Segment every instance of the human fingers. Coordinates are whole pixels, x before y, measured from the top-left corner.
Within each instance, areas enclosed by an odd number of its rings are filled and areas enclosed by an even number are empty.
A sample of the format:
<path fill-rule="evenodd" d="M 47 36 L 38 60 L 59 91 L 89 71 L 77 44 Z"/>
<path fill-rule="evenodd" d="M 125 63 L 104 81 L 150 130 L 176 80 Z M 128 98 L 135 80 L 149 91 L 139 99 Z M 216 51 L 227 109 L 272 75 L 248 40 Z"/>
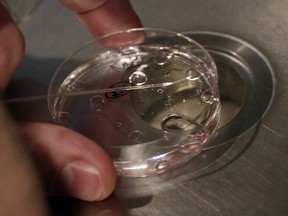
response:
<path fill-rule="evenodd" d="M 0 104 L 0 146 L 1 150 L 0 157 L 0 168 L 1 172 L 0 185 L 0 190 L 1 194 L 0 199 L 0 215 L 48 215 L 45 203 L 43 189 L 38 177 L 34 164 L 19 133 L 15 124 L 9 116 L 1 102 Z M 20 62 L 24 52 L 24 40 L 19 30 L 14 22 L 10 17 L 4 6 L 0 3 L 0 91 L 3 91 L 7 85 L 10 78 Z"/>
<path fill-rule="evenodd" d="M 27 123 L 19 124 L 32 147 L 32 151 L 36 156 L 37 161 L 40 161 L 40 168 L 47 183 L 51 193 L 61 195 L 71 196 L 80 199 L 90 201 L 102 200 L 108 197 L 113 191 L 115 187 L 116 181 L 115 169 L 110 159 L 104 151 L 92 141 L 85 137 L 64 127 L 42 123 Z"/>
<path fill-rule="evenodd" d="M 76 0 L 59 0 L 62 4 L 73 11 L 77 13 L 80 19 L 87 27 L 94 36 L 97 37 L 108 33 L 126 29 L 140 27 L 142 26 L 140 19 L 139 19 L 128 0 L 84 0 L 80 1 Z"/>
<path fill-rule="evenodd" d="M 24 40 L 21 33 L 14 22 L 9 15 L 7 11 L 0 2 L 0 92 L 4 90 L 13 73 L 19 64 L 23 56 L 24 52 Z"/>
<path fill-rule="evenodd" d="M 40 171 L 44 172 L 50 165 L 50 170 L 55 171 L 56 172 L 46 172 L 52 175 L 51 176 L 56 173 L 61 167 L 63 175 L 58 177 L 58 182 L 53 182 L 56 188 L 64 190 L 67 194 L 85 200 L 99 200 L 103 199 L 111 193 L 115 186 L 115 180 L 114 167 L 104 151 L 99 148 L 96 144 L 85 138 L 79 135 L 75 135 L 72 131 L 58 127 L 46 126 L 36 124 L 36 127 L 28 127 L 24 130 L 26 135 L 31 138 L 29 143 L 35 154 L 39 156 L 42 152 L 48 158 L 41 158 L 43 162 L 46 166 L 42 166 L 43 170 Z M 5 88 L 13 72 L 20 62 L 24 52 L 24 40 L 19 30 L 3 6 L 0 3 L 0 90 Z M 65 141 L 62 142 L 68 149 L 60 148 L 55 148 L 60 151 L 53 151 L 54 147 L 59 143 L 57 139 L 63 131 L 63 133 L 69 139 L 74 140 L 65 145 Z M 95 170 L 92 163 L 99 161 L 97 159 L 93 161 L 93 157 L 97 157 L 103 159 L 102 163 L 96 166 Z M 87 164 L 80 160 L 88 155 L 92 156 Z M 92 147 L 90 153 L 95 153 L 94 155 L 90 154 L 85 155 L 85 149 L 90 148 L 86 146 Z M 99 184 L 97 187 L 97 178 L 93 179 L 93 175 L 97 177 L 99 173 Z M 100 180 L 105 182 L 103 188 L 100 188 Z M 75 156 L 75 162 L 71 160 L 73 156 Z M 46 175 L 46 179 L 50 179 L 50 175 Z M 79 147 L 81 142 L 83 144 L 83 148 Z M 93 166 L 88 166 L 90 161 Z M 50 141 L 55 143 L 54 145 L 48 142 Z M 94 192 L 98 190 L 98 195 Z M 78 157 L 79 161 L 76 160 L 76 156 Z M 85 174 L 81 174 L 82 170 Z M 66 151 L 66 154 L 62 155 Z M 69 157 L 71 161 L 68 161 Z"/>

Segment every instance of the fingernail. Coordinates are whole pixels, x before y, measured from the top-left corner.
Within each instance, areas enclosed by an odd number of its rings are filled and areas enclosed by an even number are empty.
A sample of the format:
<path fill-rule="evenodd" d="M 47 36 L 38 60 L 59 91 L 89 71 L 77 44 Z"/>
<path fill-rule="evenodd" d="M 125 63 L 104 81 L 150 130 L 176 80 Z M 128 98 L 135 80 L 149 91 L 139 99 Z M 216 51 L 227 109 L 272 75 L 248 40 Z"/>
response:
<path fill-rule="evenodd" d="M 68 164 L 62 169 L 61 174 L 61 181 L 65 188 L 64 191 L 67 195 L 80 199 L 89 201 L 93 201 L 101 199 L 101 196 L 103 192 L 104 186 L 102 179 L 98 170 L 95 166 L 83 161 L 75 161 Z"/>

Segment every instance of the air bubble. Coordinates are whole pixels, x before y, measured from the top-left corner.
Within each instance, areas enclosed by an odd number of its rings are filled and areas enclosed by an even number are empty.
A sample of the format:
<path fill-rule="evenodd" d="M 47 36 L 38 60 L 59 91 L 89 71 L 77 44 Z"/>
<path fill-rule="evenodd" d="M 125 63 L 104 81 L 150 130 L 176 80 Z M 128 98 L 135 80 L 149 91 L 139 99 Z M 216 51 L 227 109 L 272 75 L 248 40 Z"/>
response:
<path fill-rule="evenodd" d="M 136 86 L 142 85 L 146 83 L 148 79 L 146 75 L 146 74 L 141 71 L 136 71 L 132 73 L 129 77 L 129 82 L 133 85 L 138 85 Z"/>
<path fill-rule="evenodd" d="M 56 117 L 57 115 L 56 119 L 58 120 L 63 124 L 67 124 L 69 120 L 70 114 L 69 112 L 59 112 L 61 111 L 57 112 Z"/>
<path fill-rule="evenodd" d="M 160 88 L 158 90 L 157 88 L 157 92 L 160 94 L 163 94 L 164 93 L 164 89 Z"/>
<path fill-rule="evenodd" d="M 90 104 L 90 109 L 97 112 L 101 111 L 103 107 L 103 104 L 104 100 L 102 96 L 98 95 L 93 95 L 95 96 L 91 97 L 89 102 Z"/>
<path fill-rule="evenodd" d="M 154 61 L 157 65 L 159 67 L 163 67 L 171 63 L 172 59 L 173 61 L 174 54 L 172 49 L 168 47 L 160 47 L 156 52 L 154 59 Z"/>
<path fill-rule="evenodd" d="M 119 128 L 122 126 L 122 123 L 120 122 L 116 122 L 115 125 L 118 129 Z"/>
<path fill-rule="evenodd" d="M 141 131 L 137 130 L 132 132 L 129 134 L 129 139 L 135 142 L 140 142 L 143 135 L 143 133 Z"/>
<path fill-rule="evenodd" d="M 210 89 L 206 89 L 208 90 L 203 91 L 200 97 L 202 102 L 206 103 L 207 104 L 212 104 L 214 99 L 213 95 Z"/>

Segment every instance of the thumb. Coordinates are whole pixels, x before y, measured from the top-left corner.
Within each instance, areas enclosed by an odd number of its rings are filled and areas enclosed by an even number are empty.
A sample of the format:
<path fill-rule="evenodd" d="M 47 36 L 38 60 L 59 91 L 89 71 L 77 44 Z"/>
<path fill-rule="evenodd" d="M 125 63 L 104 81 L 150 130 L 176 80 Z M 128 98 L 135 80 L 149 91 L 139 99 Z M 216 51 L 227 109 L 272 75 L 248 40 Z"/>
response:
<path fill-rule="evenodd" d="M 20 126 L 23 132 L 30 144 L 32 151 L 39 162 L 39 167 L 44 179 L 47 183 L 50 191 L 53 194 L 70 196 L 84 200 L 91 201 L 102 200 L 108 197 L 113 191 L 115 187 L 116 177 L 114 168 L 112 162 L 103 149 L 102 149 L 92 141 L 85 137 L 64 127 L 42 123 L 33 123 L 21 123 Z"/>

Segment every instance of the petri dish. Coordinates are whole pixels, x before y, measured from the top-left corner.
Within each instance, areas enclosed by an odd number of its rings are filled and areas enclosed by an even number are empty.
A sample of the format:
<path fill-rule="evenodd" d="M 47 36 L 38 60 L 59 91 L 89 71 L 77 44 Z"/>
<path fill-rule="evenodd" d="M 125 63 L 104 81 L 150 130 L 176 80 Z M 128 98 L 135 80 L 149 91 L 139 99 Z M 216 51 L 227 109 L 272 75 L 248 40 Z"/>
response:
<path fill-rule="evenodd" d="M 164 30 L 148 28 L 138 28 L 125 30 L 108 34 L 94 40 L 76 51 L 66 58 L 56 70 L 49 87 L 48 94 L 48 106 L 53 117 L 56 122 L 81 133 L 93 140 L 103 147 L 112 158 L 118 174 L 122 176 L 141 177 L 159 174 L 185 163 L 200 153 L 204 147 L 215 133 L 220 117 L 220 108 L 217 69 L 211 56 L 203 47 L 190 38 L 179 33 Z"/>

